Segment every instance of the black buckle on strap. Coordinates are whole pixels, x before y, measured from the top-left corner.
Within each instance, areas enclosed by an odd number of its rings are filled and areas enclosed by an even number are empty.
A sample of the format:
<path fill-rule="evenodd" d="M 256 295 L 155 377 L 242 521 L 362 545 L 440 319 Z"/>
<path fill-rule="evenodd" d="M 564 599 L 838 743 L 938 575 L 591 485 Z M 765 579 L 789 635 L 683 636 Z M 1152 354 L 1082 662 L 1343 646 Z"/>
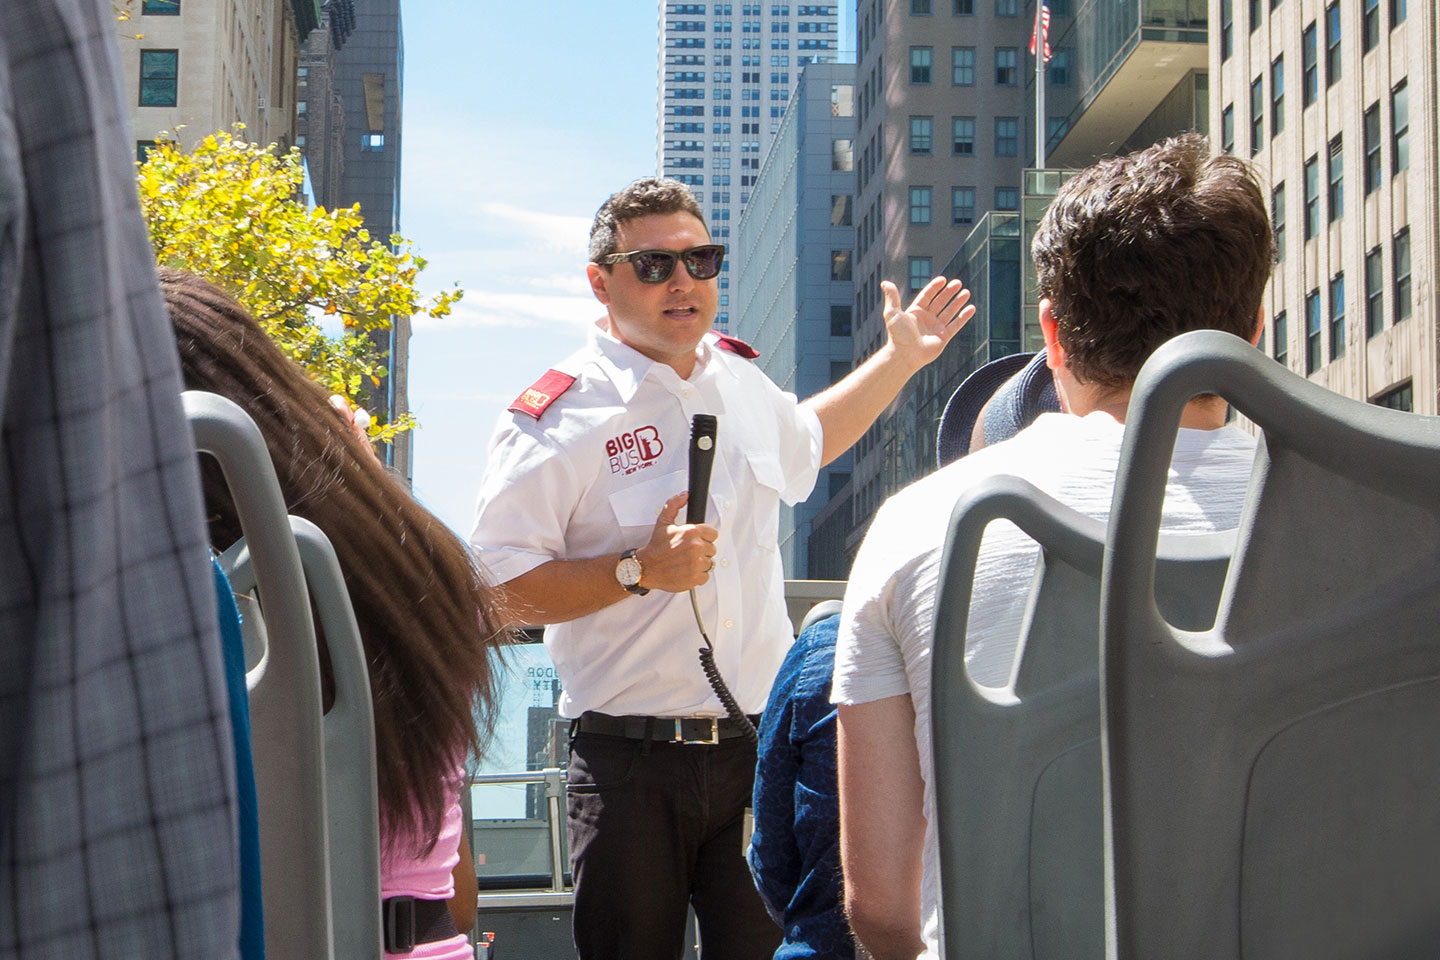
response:
<path fill-rule="evenodd" d="M 416 944 L 415 901 L 412 896 L 396 896 L 384 900 L 384 948 L 387 953 L 404 953 L 413 950 Z"/>

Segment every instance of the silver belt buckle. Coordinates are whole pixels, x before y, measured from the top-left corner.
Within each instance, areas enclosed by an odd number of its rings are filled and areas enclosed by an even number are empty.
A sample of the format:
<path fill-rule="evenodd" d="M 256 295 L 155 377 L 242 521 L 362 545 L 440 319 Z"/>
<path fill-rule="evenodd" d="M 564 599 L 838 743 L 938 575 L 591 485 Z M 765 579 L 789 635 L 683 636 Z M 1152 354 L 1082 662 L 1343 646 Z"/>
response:
<path fill-rule="evenodd" d="M 689 718 L 691 723 L 698 721 L 710 723 L 709 738 L 699 739 L 684 739 L 680 741 L 685 744 L 702 744 L 715 745 L 720 742 L 718 724 L 718 718 L 710 717 Z M 676 723 L 677 739 L 683 734 L 682 725 L 684 721 L 677 718 Z"/>

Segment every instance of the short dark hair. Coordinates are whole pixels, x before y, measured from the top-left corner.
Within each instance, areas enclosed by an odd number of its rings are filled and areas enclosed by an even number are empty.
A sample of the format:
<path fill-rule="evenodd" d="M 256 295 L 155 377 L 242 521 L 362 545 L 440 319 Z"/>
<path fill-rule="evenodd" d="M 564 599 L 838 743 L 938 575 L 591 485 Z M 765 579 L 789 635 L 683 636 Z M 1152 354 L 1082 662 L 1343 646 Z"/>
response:
<path fill-rule="evenodd" d="M 682 212 L 691 214 L 705 226 L 703 213 L 690 188 L 674 178 L 649 177 L 636 180 L 612 195 L 603 203 L 595 215 L 590 234 L 589 260 L 596 263 L 603 257 L 618 251 L 617 229 L 620 224 L 645 216 Z"/>
<path fill-rule="evenodd" d="M 1264 290 L 1276 255 L 1263 190 L 1252 166 L 1229 155 L 1210 156 L 1205 137 L 1188 133 L 1123 157 L 1108 158 L 1082 171 L 1062 185 L 1039 226 L 1032 244 L 1040 297 L 1050 299 L 1070 371 L 1082 381 L 1117 386 L 1133 382 L 1145 360 L 1163 342 L 1185 331 L 1218 328 L 1249 339 L 1253 335 Z"/>

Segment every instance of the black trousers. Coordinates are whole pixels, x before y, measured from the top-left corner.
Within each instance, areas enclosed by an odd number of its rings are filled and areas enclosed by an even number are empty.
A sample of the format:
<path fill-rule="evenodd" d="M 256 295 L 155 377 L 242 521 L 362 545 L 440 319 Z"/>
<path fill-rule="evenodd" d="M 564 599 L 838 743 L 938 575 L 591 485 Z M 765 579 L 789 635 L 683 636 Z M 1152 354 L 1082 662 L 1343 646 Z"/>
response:
<path fill-rule="evenodd" d="M 696 910 L 703 960 L 758 960 L 772 956 L 781 941 L 781 931 L 767 914 L 753 884 L 741 847 L 743 816 L 751 797 L 756 761 L 755 747 L 739 736 L 711 746 L 661 743 L 580 733 L 572 739 L 568 776 L 568 826 L 575 890 L 573 925 L 576 946 L 581 960 L 677 960 L 682 956 L 688 906 Z"/>

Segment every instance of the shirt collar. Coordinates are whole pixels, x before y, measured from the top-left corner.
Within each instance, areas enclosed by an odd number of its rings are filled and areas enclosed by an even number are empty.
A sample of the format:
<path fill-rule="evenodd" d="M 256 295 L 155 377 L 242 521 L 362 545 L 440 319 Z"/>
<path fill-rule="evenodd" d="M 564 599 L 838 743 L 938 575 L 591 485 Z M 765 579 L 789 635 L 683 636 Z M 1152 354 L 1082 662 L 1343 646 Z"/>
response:
<path fill-rule="evenodd" d="M 629 403 L 638 390 L 641 382 L 655 369 L 664 366 L 617 339 L 605 329 L 605 318 L 601 317 L 591 327 L 588 334 L 589 344 L 594 353 L 595 359 L 619 394 L 622 402 Z M 697 384 L 715 371 L 724 370 L 732 379 L 734 375 L 725 363 L 716 362 L 720 352 L 714 346 L 719 336 L 713 331 L 708 331 L 697 348 L 697 364 L 690 380 L 691 384 Z M 670 375 L 679 378 L 671 369 Z"/>

